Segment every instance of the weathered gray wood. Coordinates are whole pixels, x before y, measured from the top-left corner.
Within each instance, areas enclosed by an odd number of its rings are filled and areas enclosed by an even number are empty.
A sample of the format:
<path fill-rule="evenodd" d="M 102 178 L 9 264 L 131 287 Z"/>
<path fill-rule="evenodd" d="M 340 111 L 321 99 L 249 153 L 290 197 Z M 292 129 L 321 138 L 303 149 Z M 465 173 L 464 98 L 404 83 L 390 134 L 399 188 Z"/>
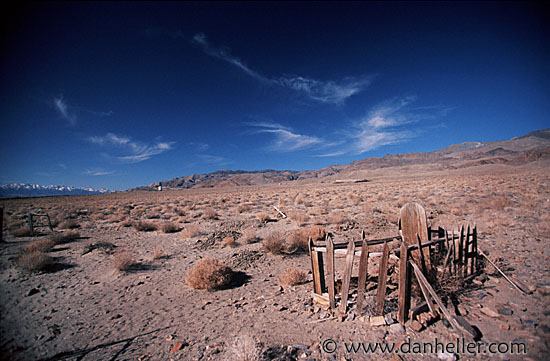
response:
<path fill-rule="evenodd" d="M 399 273 L 398 296 L 398 322 L 404 324 L 407 320 L 408 315 L 410 307 L 411 295 L 411 278 L 409 262 L 409 253 L 406 245 L 403 241 L 400 248 Z"/>
<path fill-rule="evenodd" d="M 329 304 L 330 308 L 334 310 L 336 308 L 335 301 L 335 281 L 334 258 L 334 249 L 333 242 L 331 237 L 327 235 L 327 280 L 328 286 Z"/>
<path fill-rule="evenodd" d="M 324 279 L 323 258 L 321 253 L 313 250 L 312 249 L 313 242 L 311 238 L 309 240 L 309 248 L 312 266 L 313 280 L 314 292 L 318 294 L 322 294 L 325 290 Z"/>
<path fill-rule="evenodd" d="M 464 256 L 464 226 L 462 225 L 460 229 L 458 249 L 458 264 L 459 268 L 458 272 L 462 275 L 463 274 Z"/>
<path fill-rule="evenodd" d="M 46 214 L 48 225 L 48 226 L 51 232 L 52 231 L 53 233 L 53 229 L 50 218 L 48 214 Z"/>
<path fill-rule="evenodd" d="M 465 238 L 465 250 L 464 254 L 465 256 L 463 272 L 463 277 L 467 276 L 470 268 L 471 256 L 471 250 L 470 252 L 471 242 L 470 225 L 468 225 Z"/>
<path fill-rule="evenodd" d="M 370 246 L 382 244 L 386 242 L 390 242 L 400 240 L 402 236 L 398 235 L 397 235 L 393 237 L 388 237 L 379 239 L 367 240 L 368 245 Z M 348 243 L 349 242 L 344 242 L 346 243 L 334 243 L 334 248 L 335 250 L 342 249 L 347 249 Z M 326 247 L 326 245 L 324 241 L 318 242 L 313 241 L 313 246 L 316 250 L 316 248 L 320 248 L 321 249 Z M 355 241 L 355 246 L 356 248 L 360 248 L 362 244 L 362 240 L 358 240 L 360 241 Z"/>
<path fill-rule="evenodd" d="M 447 248 L 447 252 L 446 256 L 444 260 L 443 266 L 443 270 L 442 277 L 444 277 L 448 268 L 449 268 L 449 272 L 451 272 L 451 266 L 449 263 L 450 257 L 452 253 L 453 249 L 452 247 L 448 246 Z M 448 234 L 449 233 L 445 232 L 446 236 L 446 238 L 448 238 Z M 447 244 L 449 244 L 448 240 L 447 239 Z"/>
<path fill-rule="evenodd" d="M 473 260 L 473 268 L 474 272 L 477 272 L 478 270 L 478 259 L 477 261 L 478 255 L 477 236 L 477 227 L 478 226 L 474 225 L 473 234 L 473 253 L 474 251 Z"/>
<path fill-rule="evenodd" d="M 417 240 L 416 235 L 419 234 L 422 243 L 428 242 L 428 231 L 426 214 L 424 208 L 420 205 L 416 203 L 408 203 L 401 208 L 400 213 L 400 226 L 401 234 L 407 245 L 417 244 Z M 423 253 L 428 271 L 431 272 L 431 268 L 429 248 L 424 248 L 420 251 Z M 419 254 L 412 254 L 412 258 L 420 262 Z"/>
<path fill-rule="evenodd" d="M 376 301 L 376 310 L 379 315 L 383 314 L 384 305 L 385 301 L 386 288 L 387 278 L 388 260 L 389 256 L 389 248 L 387 243 L 384 243 L 383 254 L 379 266 L 378 285 Z"/>
<path fill-rule="evenodd" d="M 342 287 L 341 301 L 339 313 L 342 315 L 345 315 L 347 310 L 347 302 L 349 294 L 349 288 L 351 279 L 355 249 L 355 244 L 351 239 L 348 244 L 344 274 L 343 278 Z"/>
<path fill-rule="evenodd" d="M 29 224 L 30 234 L 32 236 L 34 235 L 33 224 L 32 215 L 30 212 L 28 215 L 29 220 Z"/>
<path fill-rule="evenodd" d="M 511 284 L 518 290 L 523 293 L 527 294 L 531 293 L 526 289 L 523 289 L 515 282 L 504 273 L 482 250 L 479 250 L 479 253 L 488 260 L 491 265 Z"/>
<path fill-rule="evenodd" d="M 473 339 L 478 334 L 472 334 L 469 329 L 462 326 L 450 313 L 446 308 L 441 300 L 438 296 L 422 273 L 419 267 L 411 260 L 410 262 L 413 268 L 415 274 L 419 283 L 423 285 L 433 299 L 437 304 L 441 312 L 455 330 L 461 334 L 465 336 L 471 336 Z M 427 301 L 428 305 L 429 303 L 428 299 Z"/>
<path fill-rule="evenodd" d="M 426 261 L 424 257 L 424 253 L 420 251 L 422 249 L 422 245 L 421 240 L 419 235 L 417 234 L 417 238 L 419 253 L 418 251 L 421 266 L 424 274 L 427 275 L 427 270 Z"/>
<path fill-rule="evenodd" d="M 368 260 L 369 256 L 368 249 L 368 245 L 363 236 L 363 240 L 362 243 L 360 260 L 359 267 L 358 287 L 357 300 L 357 309 L 360 314 L 363 308 L 363 304 L 365 297 L 365 293 L 366 283 L 368 276 Z"/>

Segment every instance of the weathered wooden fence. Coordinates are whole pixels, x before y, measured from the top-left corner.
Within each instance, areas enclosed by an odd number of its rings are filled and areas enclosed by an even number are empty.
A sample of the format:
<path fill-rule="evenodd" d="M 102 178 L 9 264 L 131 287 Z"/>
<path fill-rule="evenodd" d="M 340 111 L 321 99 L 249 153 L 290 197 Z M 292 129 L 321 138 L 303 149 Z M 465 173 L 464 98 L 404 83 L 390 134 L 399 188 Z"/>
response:
<path fill-rule="evenodd" d="M 28 213 L 30 235 L 34 237 L 35 229 L 37 228 L 41 228 L 48 227 L 53 233 L 53 229 L 50 218 L 48 214 L 38 214 Z M 46 223 L 48 224 L 44 223 L 43 219 L 44 219 L 48 222 Z"/>

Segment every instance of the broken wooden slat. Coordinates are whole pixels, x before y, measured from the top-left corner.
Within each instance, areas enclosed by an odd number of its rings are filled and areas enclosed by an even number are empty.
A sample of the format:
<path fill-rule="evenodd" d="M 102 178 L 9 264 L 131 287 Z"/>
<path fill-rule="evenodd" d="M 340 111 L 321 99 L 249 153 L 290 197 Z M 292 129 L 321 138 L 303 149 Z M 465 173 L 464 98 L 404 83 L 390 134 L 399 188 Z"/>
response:
<path fill-rule="evenodd" d="M 34 235 L 33 226 L 32 214 L 30 213 L 28 214 L 29 220 L 30 235 L 32 236 Z"/>
<path fill-rule="evenodd" d="M 421 243 L 428 242 L 428 231 L 426 213 L 423 207 L 417 203 L 409 203 L 400 208 L 400 228 L 402 236 L 407 245 L 417 244 L 417 234 L 421 237 Z M 430 256 L 428 247 L 421 250 L 423 253 L 428 271 L 431 272 Z M 418 255 L 413 254 L 412 257 L 419 262 L 420 260 Z"/>
<path fill-rule="evenodd" d="M 368 275 L 368 260 L 369 256 L 368 249 L 368 245 L 366 241 L 365 241 L 363 237 L 359 267 L 358 287 L 357 300 L 357 309 L 359 313 L 362 311 L 364 298 L 365 298 L 365 293 L 366 283 Z"/>
<path fill-rule="evenodd" d="M 487 259 L 492 266 L 501 274 L 502 274 L 504 278 L 518 290 L 523 293 L 527 294 L 531 293 L 526 290 L 522 289 L 519 285 L 507 276 L 493 261 L 489 259 L 489 258 L 482 250 L 478 250 L 479 254 L 480 254 Z"/>
<path fill-rule="evenodd" d="M 474 223 L 473 236 L 473 253 L 474 251 L 473 260 L 473 271 L 476 272 L 478 271 L 478 263 L 477 258 L 478 254 L 477 239 L 477 227 Z"/>
<path fill-rule="evenodd" d="M 353 263 L 355 250 L 355 244 L 351 239 L 348 244 L 344 274 L 343 278 L 341 299 L 340 310 L 340 315 L 345 315 L 347 310 L 347 302 L 349 294 L 349 288 L 351 279 Z"/>
<path fill-rule="evenodd" d="M 459 237 L 458 252 L 458 265 L 460 274 L 462 274 L 463 267 L 464 251 L 464 226 L 462 225 L 460 229 Z"/>
<path fill-rule="evenodd" d="M 288 217 L 285 215 L 287 214 L 285 214 L 275 206 L 272 207 L 281 215 L 283 219 Z"/>
<path fill-rule="evenodd" d="M 457 250 L 455 239 L 455 232 L 453 228 L 452 233 L 452 247 L 453 257 L 452 268 L 453 274 L 456 274 L 456 265 L 457 255 L 456 248 Z"/>
<path fill-rule="evenodd" d="M 48 226 L 51 232 L 52 231 L 53 233 L 53 229 L 50 218 L 48 214 L 46 214 L 48 225 Z"/>
<path fill-rule="evenodd" d="M 379 315 L 383 314 L 385 299 L 386 288 L 387 278 L 388 260 L 389 256 L 389 248 L 387 243 L 384 243 L 383 253 L 382 257 L 380 261 L 378 279 L 378 285 L 376 303 L 376 310 Z"/>
<path fill-rule="evenodd" d="M 450 313 L 445 307 L 443 303 L 424 276 L 418 266 L 411 259 L 410 263 L 412 266 L 416 277 L 420 284 L 424 284 L 423 285 L 433 299 L 437 304 L 442 314 L 456 331 L 465 336 L 468 335 L 474 338 L 478 334 L 472 334 L 470 330 L 459 323 Z"/>
<path fill-rule="evenodd" d="M 390 242 L 399 240 L 401 238 L 400 234 L 395 236 L 378 239 L 367 240 L 368 245 L 370 246 L 382 244 L 386 242 Z M 335 250 L 342 249 L 346 250 L 348 245 L 348 241 L 344 243 L 334 243 L 334 248 Z M 313 247 L 325 247 L 325 242 L 323 241 L 319 241 L 321 242 L 313 242 Z M 358 240 L 360 241 L 355 241 L 355 246 L 356 248 L 360 248 L 362 244 L 362 240 Z"/>
<path fill-rule="evenodd" d="M 324 306 L 329 306 L 330 302 L 329 301 L 329 297 L 326 293 L 324 294 L 319 294 L 313 293 L 313 301 L 320 304 Z"/>
<path fill-rule="evenodd" d="M 447 270 L 447 269 L 448 263 L 449 265 L 449 272 L 451 272 L 451 264 L 450 266 L 449 262 L 453 249 L 452 247 L 448 247 L 447 253 L 443 264 L 443 270 L 442 277 L 444 277 Z M 446 231 L 446 239 L 448 235 Z M 448 242 L 447 243 L 448 245 Z"/>
<path fill-rule="evenodd" d="M 417 239 L 419 252 L 420 265 L 421 263 L 422 270 L 425 275 L 427 275 L 427 272 L 426 261 L 424 257 L 424 253 L 420 250 L 422 250 L 422 245 L 421 240 L 419 235 L 418 234 L 416 235 Z"/>
<path fill-rule="evenodd" d="M 463 277 L 467 277 L 470 268 L 471 258 L 471 253 L 470 249 L 471 245 L 471 240 L 470 225 L 468 225 L 466 233 L 465 242 L 465 248 L 464 252 L 465 258 L 463 272 Z"/>
<path fill-rule="evenodd" d="M 398 320 L 402 325 L 406 322 L 410 306 L 411 296 L 411 282 L 409 260 L 409 253 L 406 245 L 403 241 L 400 248 L 399 272 L 398 299 Z"/>
<path fill-rule="evenodd" d="M 309 247 L 312 266 L 314 292 L 318 294 L 322 294 L 325 288 L 324 281 L 323 259 L 321 253 L 313 250 L 312 248 L 313 242 L 311 238 L 309 240 Z"/>
<path fill-rule="evenodd" d="M 331 237 L 327 235 L 327 279 L 328 285 L 329 305 L 331 309 L 335 309 L 335 282 L 334 259 L 334 247 L 333 242 Z"/>

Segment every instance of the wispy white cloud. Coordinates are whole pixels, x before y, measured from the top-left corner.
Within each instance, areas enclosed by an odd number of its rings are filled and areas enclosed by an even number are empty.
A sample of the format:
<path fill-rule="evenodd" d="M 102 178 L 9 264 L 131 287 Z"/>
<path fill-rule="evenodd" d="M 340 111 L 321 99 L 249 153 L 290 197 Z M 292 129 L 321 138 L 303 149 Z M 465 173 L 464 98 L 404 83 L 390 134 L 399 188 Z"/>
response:
<path fill-rule="evenodd" d="M 55 107 L 55 108 L 62 118 L 69 122 L 69 124 L 74 126 L 76 124 L 77 120 L 76 114 L 70 110 L 70 108 L 66 101 L 64 100 L 63 95 L 54 98 L 53 103 Z"/>
<path fill-rule="evenodd" d="M 338 81 L 331 80 L 325 81 L 299 76 L 283 76 L 276 78 L 270 78 L 252 69 L 242 60 L 230 54 L 229 50 L 222 48 L 213 47 L 208 41 L 205 34 L 199 33 L 193 37 L 193 42 L 201 46 L 204 52 L 209 55 L 221 59 L 238 68 L 250 76 L 263 83 L 280 86 L 289 89 L 305 94 L 309 98 L 320 102 L 327 103 L 338 104 L 343 102 L 348 98 L 358 93 L 370 85 L 371 81 L 371 77 L 347 77 Z"/>
<path fill-rule="evenodd" d="M 84 175 L 94 176 L 98 176 L 111 175 L 115 174 L 115 171 L 108 171 L 101 169 L 88 169 L 83 172 Z"/>
<path fill-rule="evenodd" d="M 201 161 L 203 163 L 213 164 L 222 165 L 230 164 L 231 162 L 225 158 L 220 156 L 216 156 L 208 154 L 198 154 L 197 156 Z"/>
<path fill-rule="evenodd" d="M 245 124 L 258 128 L 254 133 L 266 133 L 274 135 L 274 141 L 268 148 L 271 150 L 286 152 L 300 150 L 322 142 L 321 138 L 295 133 L 289 128 L 276 123 L 262 122 Z"/>
<path fill-rule="evenodd" d="M 175 142 L 158 142 L 151 144 L 147 144 L 137 141 L 135 141 L 128 137 L 116 135 L 112 133 L 108 133 L 104 136 L 92 136 L 88 138 L 89 142 L 103 146 L 109 146 L 121 149 L 124 154 L 115 156 L 114 158 L 126 163 L 138 163 L 147 160 L 156 155 L 158 155 L 172 149 Z"/>

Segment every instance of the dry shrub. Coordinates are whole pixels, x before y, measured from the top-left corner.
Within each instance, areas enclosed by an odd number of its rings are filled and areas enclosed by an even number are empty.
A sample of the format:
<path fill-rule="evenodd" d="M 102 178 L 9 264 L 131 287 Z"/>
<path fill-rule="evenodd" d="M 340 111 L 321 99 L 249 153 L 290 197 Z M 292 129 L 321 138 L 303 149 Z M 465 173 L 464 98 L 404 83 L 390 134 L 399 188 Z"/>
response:
<path fill-rule="evenodd" d="M 233 274 L 232 269 L 216 259 L 210 258 L 202 258 L 188 271 L 185 281 L 191 288 L 212 290 L 221 288 L 227 285 L 231 282 Z"/>
<path fill-rule="evenodd" d="M 252 206 L 249 204 L 241 204 L 237 207 L 237 211 L 240 213 L 246 212 L 250 210 L 251 210 Z"/>
<path fill-rule="evenodd" d="M 55 245 L 55 243 L 50 239 L 39 239 L 33 241 L 29 243 L 23 247 L 24 252 L 28 253 L 37 252 L 46 252 L 52 249 Z"/>
<path fill-rule="evenodd" d="M 145 232 L 154 231 L 157 229 L 157 225 L 156 225 L 153 223 L 145 221 L 140 221 L 133 223 L 133 227 L 138 231 L 143 231 Z"/>
<path fill-rule="evenodd" d="M 164 222 L 160 227 L 162 232 L 165 233 L 171 233 L 178 232 L 179 230 L 178 226 L 172 222 Z"/>
<path fill-rule="evenodd" d="M 203 213 L 203 218 L 208 219 L 214 220 L 218 218 L 218 214 L 217 213 L 213 208 L 209 207 L 210 208 L 206 208 Z"/>
<path fill-rule="evenodd" d="M 43 252 L 37 251 L 31 252 L 25 252 L 20 255 L 16 260 L 17 265 L 21 267 L 30 271 L 41 271 L 46 269 L 54 263 L 53 258 Z"/>
<path fill-rule="evenodd" d="M 195 224 L 191 224 L 184 228 L 182 232 L 181 233 L 181 237 L 184 238 L 191 238 L 199 235 L 202 234 L 199 227 Z"/>
<path fill-rule="evenodd" d="M 75 229 L 80 227 L 80 226 L 77 221 L 73 219 L 69 219 L 60 223 L 59 224 L 58 228 L 63 229 Z"/>
<path fill-rule="evenodd" d="M 233 236 L 230 236 L 223 238 L 222 243 L 222 247 L 228 247 L 233 248 L 237 246 L 237 244 L 234 237 Z"/>
<path fill-rule="evenodd" d="M 264 213 L 260 213 L 256 215 L 256 216 L 259 221 L 264 223 L 270 220 L 270 218 L 268 214 Z"/>
<path fill-rule="evenodd" d="M 237 337 L 231 345 L 227 352 L 227 356 L 228 360 L 233 361 L 256 361 L 260 360 L 260 352 L 261 350 L 255 340 L 251 335 L 245 334 Z"/>
<path fill-rule="evenodd" d="M 281 286 L 285 287 L 297 285 L 303 283 L 307 280 L 307 276 L 305 272 L 304 272 L 299 269 L 290 267 L 284 270 L 279 277 L 279 282 Z"/>
<path fill-rule="evenodd" d="M 155 248 L 153 252 L 152 259 L 155 260 L 163 258 L 165 256 L 163 251 L 161 249 L 157 248 Z"/>
<path fill-rule="evenodd" d="M 135 264 L 135 260 L 133 256 L 128 252 L 123 252 L 115 254 L 113 264 L 114 268 L 119 271 L 127 271 Z"/>
<path fill-rule="evenodd" d="M 290 218 L 295 221 L 298 226 L 304 226 L 309 221 L 309 217 L 305 214 L 298 212 L 293 212 L 289 214 L 289 216 Z"/>
<path fill-rule="evenodd" d="M 256 243 L 259 241 L 259 237 L 257 236 L 256 232 L 250 230 L 246 230 L 248 231 L 245 231 L 241 239 L 244 242 L 248 244 Z"/>
<path fill-rule="evenodd" d="M 299 230 L 292 232 L 289 238 L 289 242 L 288 249 L 291 252 L 301 251 L 302 252 L 308 250 L 308 244 L 310 238 L 315 241 L 324 239 L 326 235 L 325 229 L 323 227 L 316 225 L 317 226 L 312 226 Z"/>
<path fill-rule="evenodd" d="M 282 254 L 285 249 L 285 239 L 282 233 L 278 232 L 274 232 L 265 237 L 263 243 L 263 248 L 268 252 L 274 254 Z"/>
<path fill-rule="evenodd" d="M 30 228 L 27 226 L 22 226 L 18 228 L 17 228 L 12 231 L 11 232 L 14 237 L 29 237 L 30 235 Z"/>
<path fill-rule="evenodd" d="M 68 230 L 61 233 L 57 233 L 49 237 L 50 240 L 56 244 L 61 244 L 70 242 L 79 238 L 80 238 L 80 236 L 79 232 L 71 230 Z"/>
<path fill-rule="evenodd" d="M 328 222 L 332 224 L 342 224 L 348 221 L 348 219 L 345 215 L 344 213 L 339 212 L 333 214 L 328 217 Z"/>

